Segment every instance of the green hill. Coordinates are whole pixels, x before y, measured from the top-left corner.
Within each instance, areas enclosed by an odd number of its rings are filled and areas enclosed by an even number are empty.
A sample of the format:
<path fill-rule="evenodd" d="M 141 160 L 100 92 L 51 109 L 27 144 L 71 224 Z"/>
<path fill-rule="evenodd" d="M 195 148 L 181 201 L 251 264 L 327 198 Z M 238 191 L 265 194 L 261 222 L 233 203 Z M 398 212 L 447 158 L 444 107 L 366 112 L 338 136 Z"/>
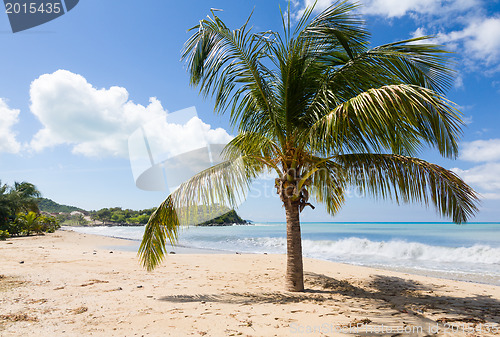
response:
<path fill-rule="evenodd" d="M 234 210 L 232 210 L 227 213 L 211 220 L 198 224 L 198 226 L 226 226 L 234 224 L 234 223 L 239 224 L 247 224 L 247 222 L 240 217 Z"/>
<path fill-rule="evenodd" d="M 66 205 L 62 205 L 50 199 L 44 198 L 39 198 L 38 203 L 40 211 L 51 213 L 70 213 L 74 211 L 80 211 L 90 215 L 94 219 L 98 220 L 107 225 L 142 225 L 146 224 L 152 212 L 154 212 L 155 208 L 144 210 L 136 211 L 128 209 L 124 210 L 120 207 L 110 208 L 104 208 L 98 211 L 92 211 L 88 212 L 80 208 Z M 240 217 L 234 210 L 225 209 L 221 211 L 217 206 L 213 206 L 219 214 L 224 212 L 225 214 L 204 222 L 198 224 L 198 226 L 225 226 L 235 224 L 246 224 L 247 222 Z M 210 208 L 200 206 L 196 209 L 194 209 L 189 212 L 193 219 L 199 218 L 210 218 Z M 188 216 L 179 210 L 179 217 Z M 192 212 L 199 212 L 198 216 L 193 216 Z M 196 222 L 190 224 L 195 226 Z"/>
<path fill-rule="evenodd" d="M 84 212 L 86 211 L 82 209 L 77 207 L 59 204 L 50 199 L 44 198 L 39 198 L 38 200 L 38 204 L 40 211 L 42 211 L 50 213 L 57 213 L 61 212 L 68 213 L 75 211 L 80 211 Z"/>

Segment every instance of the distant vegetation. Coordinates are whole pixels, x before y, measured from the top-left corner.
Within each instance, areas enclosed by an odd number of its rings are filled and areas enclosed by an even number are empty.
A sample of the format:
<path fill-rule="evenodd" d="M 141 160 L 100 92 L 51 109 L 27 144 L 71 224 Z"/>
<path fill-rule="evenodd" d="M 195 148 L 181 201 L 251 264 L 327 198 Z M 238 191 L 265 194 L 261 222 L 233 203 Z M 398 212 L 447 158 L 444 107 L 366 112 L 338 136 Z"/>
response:
<path fill-rule="evenodd" d="M 199 224 L 199 226 L 220 226 L 236 224 L 245 224 L 248 222 L 244 220 L 233 210 L 232 210 L 225 214 L 208 221 L 202 222 L 204 223 Z"/>
<path fill-rule="evenodd" d="M 124 210 L 120 207 L 115 207 L 113 208 L 104 208 L 97 211 L 90 211 L 89 213 L 92 220 L 99 222 L 102 224 L 115 225 L 143 225 L 147 223 L 150 216 L 155 210 L 155 208 L 146 209 L 137 211 L 129 209 Z"/>
<path fill-rule="evenodd" d="M 38 201 L 38 206 L 40 210 L 41 211 L 51 213 L 59 213 L 61 212 L 66 213 L 70 213 L 74 211 L 77 211 L 86 212 L 82 209 L 74 206 L 62 205 L 57 203 L 50 199 L 44 198 L 39 198 Z"/>
<path fill-rule="evenodd" d="M 71 226 L 94 226 L 98 225 L 119 226 L 145 225 L 156 208 L 140 210 L 122 209 L 121 207 L 105 208 L 95 211 L 87 211 L 77 207 L 60 204 L 50 199 L 42 198 L 40 192 L 33 184 L 26 182 L 16 183 L 11 187 L 0 182 L 0 240 L 13 236 L 30 235 L 36 233 L 53 232 L 62 225 Z M 247 223 L 233 210 L 225 209 L 215 206 L 211 208 L 200 206 L 195 210 L 191 210 L 185 215 L 192 219 L 204 219 L 211 218 L 210 214 L 224 214 L 211 220 L 200 223 L 199 226 L 220 226 Z M 195 220 L 191 225 L 197 225 Z M 192 214 L 193 211 L 200 214 Z"/>
<path fill-rule="evenodd" d="M 123 209 L 119 207 L 113 208 L 106 208 L 96 211 L 89 212 L 91 219 L 105 225 L 146 225 L 151 215 L 157 208 L 153 208 L 136 211 L 128 209 L 123 210 Z M 242 224 L 247 223 L 233 210 L 228 209 L 227 213 L 208 221 L 198 224 L 200 226 L 211 226 L 232 225 L 233 223 Z"/>

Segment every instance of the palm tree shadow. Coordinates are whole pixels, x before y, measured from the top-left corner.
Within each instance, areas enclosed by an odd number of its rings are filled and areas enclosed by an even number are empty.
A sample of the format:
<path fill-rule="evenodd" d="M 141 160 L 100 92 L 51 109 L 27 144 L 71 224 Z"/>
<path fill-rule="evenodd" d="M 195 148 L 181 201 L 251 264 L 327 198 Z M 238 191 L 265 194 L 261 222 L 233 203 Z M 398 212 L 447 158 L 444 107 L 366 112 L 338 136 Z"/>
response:
<path fill-rule="evenodd" d="M 428 311 L 441 312 L 454 316 L 462 317 L 464 321 L 483 322 L 488 320 L 496 322 L 500 322 L 500 301 L 488 295 L 480 294 L 465 297 L 455 296 L 449 290 L 450 295 L 437 295 L 433 293 L 443 287 L 435 285 L 424 285 L 416 281 L 393 277 L 375 275 L 369 285 L 378 292 L 381 299 L 391 302 L 397 300 L 404 307 L 415 312 L 423 313 Z"/>
<path fill-rule="evenodd" d="M 382 275 L 373 275 L 370 281 L 360 286 L 356 286 L 345 280 L 338 280 L 321 274 L 307 273 L 306 279 L 308 284 L 320 290 L 308 290 L 312 292 L 326 294 L 338 294 L 359 299 L 370 299 L 383 302 L 390 308 L 397 310 L 402 313 L 409 313 L 423 318 L 427 312 L 440 313 L 455 317 L 456 318 L 443 318 L 444 322 L 454 320 L 458 317 L 462 317 L 461 321 L 466 322 L 478 323 L 486 321 L 500 322 L 500 301 L 488 295 L 475 295 L 467 297 L 448 295 L 438 295 L 434 293 L 444 286 L 432 285 L 425 285 L 414 280 Z"/>
<path fill-rule="evenodd" d="M 295 303 L 310 300 L 306 294 L 277 292 L 256 293 L 246 292 L 242 293 L 230 292 L 232 293 L 214 294 L 205 294 L 183 295 L 173 295 L 161 297 L 157 300 L 175 303 L 204 302 L 215 303 L 238 304 L 260 304 L 271 303 L 278 304 Z"/>
<path fill-rule="evenodd" d="M 305 273 L 305 281 L 308 288 L 304 293 L 280 292 L 236 292 L 216 294 L 175 295 L 163 296 L 157 300 L 175 303 L 203 302 L 212 303 L 243 304 L 249 305 L 270 303 L 280 304 L 304 302 L 321 303 L 327 301 L 337 301 L 339 296 L 346 297 L 356 300 L 364 299 L 378 302 L 377 306 L 382 306 L 400 313 L 409 314 L 428 320 L 427 316 L 431 313 L 438 313 L 452 317 L 442 319 L 457 320 L 464 322 L 478 323 L 487 321 L 500 322 L 500 301 L 487 295 L 475 295 L 468 297 L 464 297 L 449 295 L 435 294 L 443 286 L 433 285 L 425 285 L 416 281 L 392 276 L 376 275 L 372 276 L 370 280 L 362 284 L 356 285 L 346 280 L 340 280 L 320 274 Z"/>

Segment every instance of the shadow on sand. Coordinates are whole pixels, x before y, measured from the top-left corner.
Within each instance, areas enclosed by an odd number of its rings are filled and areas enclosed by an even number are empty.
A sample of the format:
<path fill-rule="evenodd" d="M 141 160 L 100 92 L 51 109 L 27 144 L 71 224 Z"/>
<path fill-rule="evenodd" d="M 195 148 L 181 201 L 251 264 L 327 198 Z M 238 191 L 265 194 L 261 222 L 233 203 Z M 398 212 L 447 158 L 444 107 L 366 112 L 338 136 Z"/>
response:
<path fill-rule="evenodd" d="M 333 302 L 348 299 L 355 303 L 372 303 L 375 307 L 390 310 L 393 315 L 409 315 L 422 322 L 435 323 L 434 319 L 427 317 L 433 314 L 439 314 L 441 318 L 436 321 L 442 323 L 455 322 L 476 324 L 488 322 L 500 322 L 500 301 L 487 295 L 475 295 L 471 297 L 464 297 L 453 296 L 451 289 L 445 289 L 445 293 L 450 293 L 450 295 L 436 294 L 442 287 L 437 285 L 425 285 L 415 281 L 396 277 L 377 275 L 372 276 L 370 280 L 356 285 L 346 280 L 339 280 L 324 275 L 312 273 L 305 273 L 306 291 L 302 293 L 282 292 L 253 292 L 210 294 L 178 295 L 165 296 L 158 299 L 162 301 L 177 303 L 196 302 L 211 302 L 252 305 L 262 303 L 282 304 L 303 302 L 328 304 L 329 301 Z"/>

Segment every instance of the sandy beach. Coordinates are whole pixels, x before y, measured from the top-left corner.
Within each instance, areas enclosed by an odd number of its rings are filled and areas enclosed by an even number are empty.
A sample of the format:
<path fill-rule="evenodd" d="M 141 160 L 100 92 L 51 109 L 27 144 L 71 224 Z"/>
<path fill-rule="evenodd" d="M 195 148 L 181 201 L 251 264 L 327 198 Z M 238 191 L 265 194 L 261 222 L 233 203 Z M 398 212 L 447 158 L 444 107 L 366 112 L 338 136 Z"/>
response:
<path fill-rule="evenodd" d="M 490 285 L 452 281 L 309 259 L 304 260 L 306 293 L 283 292 L 285 263 L 285 255 L 243 254 L 171 254 L 154 272 L 147 272 L 141 267 L 135 252 L 126 251 L 129 241 L 65 231 L 43 236 L 9 239 L 0 243 L 0 336 L 278 336 L 491 336 L 500 335 L 500 287 Z"/>

